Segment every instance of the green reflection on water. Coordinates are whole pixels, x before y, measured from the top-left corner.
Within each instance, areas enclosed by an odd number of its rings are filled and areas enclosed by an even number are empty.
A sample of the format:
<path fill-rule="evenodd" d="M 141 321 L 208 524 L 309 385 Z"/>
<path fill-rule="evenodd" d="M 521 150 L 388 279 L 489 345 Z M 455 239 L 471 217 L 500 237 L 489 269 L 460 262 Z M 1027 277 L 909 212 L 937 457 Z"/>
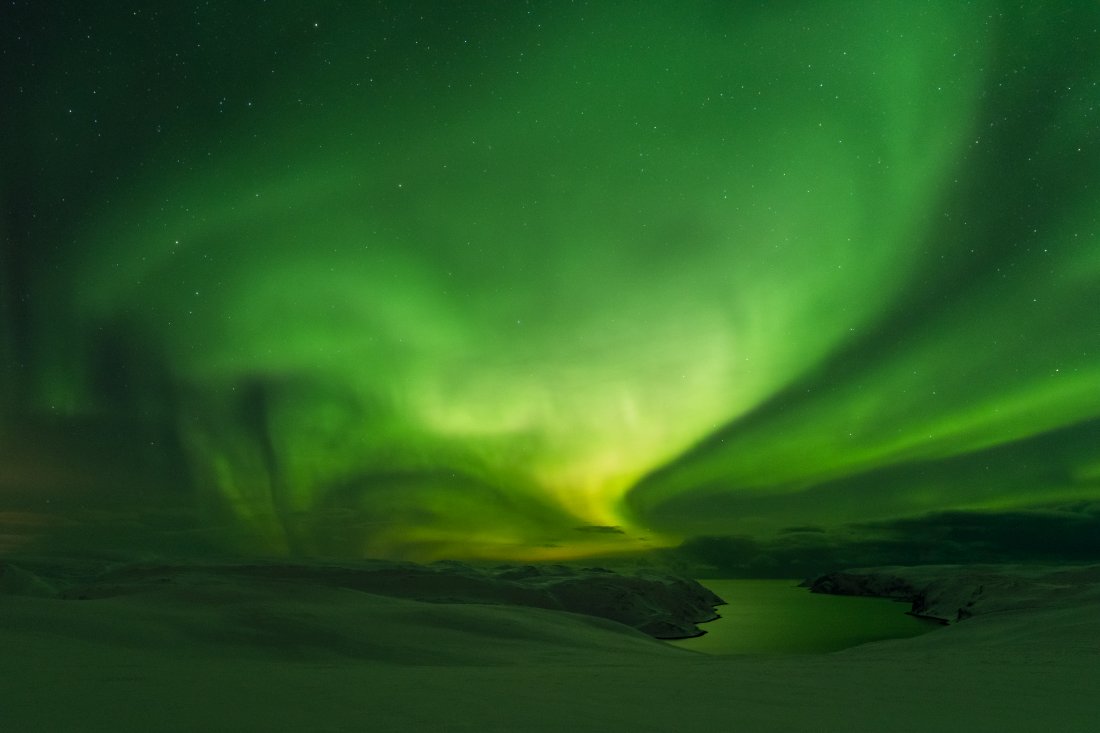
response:
<path fill-rule="evenodd" d="M 908 605 L 886 599 L 815 594 L 797 586 L 796 580 L 701 580 L 703 584 L 727 601 L 729 605 L 718 607 L 722 618 L 701 626 L 707 633 L 700 637 L 669 642 L 679 647 L 709 654 L 784 653 L 816 653 L 833 651 L 876 640 L 915 636 L 938 628 L 936 623 L 906 615 Z"/>

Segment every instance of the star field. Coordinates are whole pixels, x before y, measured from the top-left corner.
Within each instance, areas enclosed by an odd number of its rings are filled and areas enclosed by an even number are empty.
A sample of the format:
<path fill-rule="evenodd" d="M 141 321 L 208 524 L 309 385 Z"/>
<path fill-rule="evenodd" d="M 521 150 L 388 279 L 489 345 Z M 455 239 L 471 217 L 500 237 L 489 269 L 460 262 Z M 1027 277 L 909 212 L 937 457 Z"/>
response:
<path fill-rule="evenodd" d="M 93 12 L 82 4 L 12 2 L 3 7 L 4 205 L 0 325 L 0 443 L 10 455 L 0 497 L 19 516 L 40 516 L 93 534 L 119 520 L 109 507 L 127 506 L 137 538 L 170 530 L 179 542 L 214 543 L 249 552 L 404 556 L 557 557 L 668 546 L 706 536 L 776 538 L 793 525 L 833 533 L 947 512 L 1090 512 L 1100 490 L 1095 434 L 1100 413 L 1100 144 L 1100 9 L 1086 2 L 1048 10 L 991 2 L 931 2 L 915 13 L 908 3 L 642 3 L 407 3 L 133 3 Z M 10 543 L 38 541 L 22 523 Z"/>

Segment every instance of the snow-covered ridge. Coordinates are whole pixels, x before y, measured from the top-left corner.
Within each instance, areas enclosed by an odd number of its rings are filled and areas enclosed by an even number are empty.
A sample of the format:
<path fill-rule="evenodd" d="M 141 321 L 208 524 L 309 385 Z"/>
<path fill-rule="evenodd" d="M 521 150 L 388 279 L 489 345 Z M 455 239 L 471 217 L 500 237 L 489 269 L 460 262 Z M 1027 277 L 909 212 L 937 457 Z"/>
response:
<path fill-rule="evenodd" d="M 112 567 L 80 579 L 52 577 L 47 569 L 35 572 L 0 561 L 0 594 L 48 596 L 72 600 L 89 600 L 150 592 L 168 586 L 195 587 L 241 580 L 273 582 L 297 586 L 340 588 L 431 603 L 513 605 L 578 613 L 617 621 L 658 639 L 681 638 L 703 634 L 696 624 L 718 618 L 713 608 L 725 601 L 693 580 L 643 570 L 628 574 L 597 567 L 579 568 L 561 565 L 476 567 L 452 561 L 423 565 L 407 562 L 370 560 L 334 563 L 276 561 L 264 562 L 183 564 L 175 563 L 137 563 Z"/>
<path fill-rule="evenodd" d="M 811 592 L 841 595 L 876 596 L 910 601 L 912 614 L 954 623 L 976 616 L 1012 611 L 1049 608 L 1100 601 L 1100 565 L 1074 567 L 1022 565 L 932 565 L 910 567 L 900 566 L 853 569 L 826 574 L 806 582 Z"/>

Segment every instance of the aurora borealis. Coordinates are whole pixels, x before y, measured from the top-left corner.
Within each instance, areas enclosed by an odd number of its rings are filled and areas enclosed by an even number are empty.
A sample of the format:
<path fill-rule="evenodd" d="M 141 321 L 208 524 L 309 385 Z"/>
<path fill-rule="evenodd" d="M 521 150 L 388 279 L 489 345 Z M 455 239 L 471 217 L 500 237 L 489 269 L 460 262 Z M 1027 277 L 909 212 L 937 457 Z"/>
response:
<path fill-rule="evenodd" d="M 701 536 L 773 537 L 795 526 L 821 532 L 893 521 L 925 526 L 927 516 L 1092 514 L 1100 489 L 1100 13 L 1097 3 L 908 2 L 524 2 L 284 3 L 11 3 L 2 10 L 4 119 L 0 337 L 1 504 L 9 542 L 49 542 L 58 528 L 135 527 L 250 552 L 438 557 L 559 557 L 672 545 Z"/>

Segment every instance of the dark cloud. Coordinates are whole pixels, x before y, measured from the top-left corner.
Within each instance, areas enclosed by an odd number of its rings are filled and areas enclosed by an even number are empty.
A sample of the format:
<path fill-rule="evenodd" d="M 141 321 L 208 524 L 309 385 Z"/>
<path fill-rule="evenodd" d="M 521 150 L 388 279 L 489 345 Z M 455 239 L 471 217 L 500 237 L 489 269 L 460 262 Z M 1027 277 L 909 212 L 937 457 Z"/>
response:
<path fill-rule="evenodd" d="M 1038 505 L 1045 503 L 1044 494 L 1062 492 L 1080 494 L 1100 490 L 1096 475 L 1082 467 L 1094 465 L 1096 445 L 1100 444 L 1100 419 L 1091 419 L 1015 441 L 937 459 L 906 461 L 805 486 L 796 490 L 735 489 L 717 482 L 670 498 L 650 510 L 639 509 L 641 518 L 656 529 L 685 535 L 759 534 L 761 526 L 772 526 L 780 532 L 803 531 L 857 520 L 919 515 L 923 511 L 947 510 L 958 504 L 980 505 L 998 497 L 1015 497 L 1023 504 Z M 688 470 L 689 462 L 679 466 Z"/>
<path fill-rule="evenodd" d="M 826 531 L 824 528 L 812 525 L 801 525 L 797 526 L 787 527 L 780 530 L 780 532 L 784 534 L 807 533 L 823 533 Z"/>
<path fill-rule="evenodd" d="M 573 528 L 579 532 L 598 534 L 625 534 L 624 530 L 619 526 L 597 525 L 586 525 Z"/>
<path fill-rule="evenodd" d="M 812 527 L 792 528 L 772 539 L 763 540 L 745 536 L 702 536 L 685 541 L 678 550 L 686 558 L 703 566 L 695 572 L 738 577 L 800 577 L 847 567 L 904 564 L 946 564 L 1011 562 L 1064 563 L 1100 561 L 1100 506 L 1092 502 L 1071 505 L 1002 512 L 954 511 L 933 513 L 918 517 L 846 525 L 828 532 Z"/>

